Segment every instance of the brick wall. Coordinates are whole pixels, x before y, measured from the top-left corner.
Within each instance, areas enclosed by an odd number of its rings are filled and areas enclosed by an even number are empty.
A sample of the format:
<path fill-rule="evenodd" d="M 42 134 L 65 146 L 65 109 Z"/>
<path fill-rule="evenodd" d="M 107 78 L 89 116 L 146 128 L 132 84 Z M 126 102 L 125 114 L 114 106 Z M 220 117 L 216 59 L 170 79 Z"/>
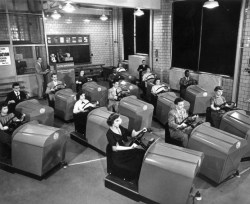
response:
<path fill-rule="evenodd" d="M 162 80 L 168 83 L 169 82 L 168 77 L 168 70 L 170 69 L 171 65 L 171 33 L 172 33 L 171 29 L 172 5 L 171 0 L 162 0 L 161 3 L 161 10 L 154 11 L 154 17 L 153 15 L 154 20 L 153 25 L 153 69 Z M 158 56 L 157 58 L 154 51 L 158 50 Z"/>
<path fill-rule="evenodd" d="M 75 15 L 65 15 L 58 20 L 49 19 L 45 20 L 45 30 L 46 34 L 50 35 L 57 34 L 86 34 L 90 35 L 90 50 L 93 55 L 91 60 L 93 64 L 100 63 L 104 63 L 107 67 L 113 65 L 113 53 L 112 20 L 110 15 L 108 21 L 101 21 L 98 16 L 93 16 L 79 15 L 73 14 Z M 90 20 L 90 23 L 85 23 L 83 20 L 87 18 Z"/>
<path fill-rule="evenodd" d="M 248 7 L 248 9 L 245 16 L 244 26 L 243 39 L 244 43 L 244 47 L 242 50 L 242 58 L 241 62 L 240 79 L 239 88 L 238 103 L 238 107 L 239 107 L 245 110 L 250 110 L 249 104 L 250 102 L 248 102 L 250 98 L 250 75 L 246 70 L 245 72 L 245 68 L 250 68 L 248 64 L 250 56 L 250 43 L 248 39 L 250 39 L 250 10 Z"/>

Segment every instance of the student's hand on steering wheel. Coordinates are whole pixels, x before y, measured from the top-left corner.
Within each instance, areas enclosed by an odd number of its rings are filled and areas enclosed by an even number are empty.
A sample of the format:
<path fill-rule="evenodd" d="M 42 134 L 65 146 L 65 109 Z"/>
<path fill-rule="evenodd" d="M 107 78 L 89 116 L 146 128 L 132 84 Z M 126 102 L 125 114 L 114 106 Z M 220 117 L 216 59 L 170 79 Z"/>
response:
<path fill-rule="evenodd" d="M 147 132 L 148 129 L 145 127 L 142 129 L 142 132 Z"/>
<path fill-rule="evenodd" d="M 10 128 L 8 126 L 4 126 L 3 129 L 4 130 L 8 130 Z"/>
<path fill-rule="evenodd" d="M 15 101 L 14 100 L 10 100 L 9 102 L 8 100 L 8 104 L 15 103 Z"/>
<path fill-rule="evenodd" d="M 192 120 L 194 120 L 200 117 L 198 115 L 194 115 L 193 117 L 192 115 Z"/>
<path fill-rule="evenodd" d="M 187 124 L 185 123 L 183 123 L 179 125 L 179 128 L 183 128 L 187 127 Z"/>
<path fill-rule="evenodd" d="M 139 146 L 135 143 L 134 143 L 130 146 L 131 148 L 132 149 L 133 149 Z"/>

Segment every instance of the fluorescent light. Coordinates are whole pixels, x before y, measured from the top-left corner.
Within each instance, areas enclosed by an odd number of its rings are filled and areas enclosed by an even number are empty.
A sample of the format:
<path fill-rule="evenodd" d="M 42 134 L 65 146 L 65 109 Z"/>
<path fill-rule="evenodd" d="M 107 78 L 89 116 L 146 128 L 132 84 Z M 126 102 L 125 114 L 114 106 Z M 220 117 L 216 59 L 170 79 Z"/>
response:
<path fill-rule="evenodd" d="M 56 20 L 58 20 L 61 16 L 61 14 L 56 11 L 58 10 L 55 10 L 51 15 L 52 18 Z"/>
<path fill-rule="evenodd" d="M 104 21 L 108 20 L 108 18 L 104 13 L 100 18 L 100 20 Z"/>
<path fill-rule="evenodd" d="M 63 6 L 62 10 L 64 10 L 66 12 L 73 12 L 75 9 L 75 7 L 71 4 L 68 2 L 67 1 L 66 5 Z"/>
<path fill-rule="evenodd" d="M 90 24 L 90 20 L 88 19 L 84 19 L 84 21 L 83 19 L 84 23 L 88 24 L 89 22 Z"/>
<path fill-rule="evenodd" d="M 144 15 L 144 12 L 142 10 L 141 11 L 139 7 L 134 13 L 134 15 L 139 16 L 140 16 Z"/>
<path fill-rule="evenodd" d="M 208 0 L 210 1 L 206 1 L 203 6 L 204 7 L 210 9 L 212 9 L 219 6 L 219 3 L 218 2 L 213 0 Z"/>

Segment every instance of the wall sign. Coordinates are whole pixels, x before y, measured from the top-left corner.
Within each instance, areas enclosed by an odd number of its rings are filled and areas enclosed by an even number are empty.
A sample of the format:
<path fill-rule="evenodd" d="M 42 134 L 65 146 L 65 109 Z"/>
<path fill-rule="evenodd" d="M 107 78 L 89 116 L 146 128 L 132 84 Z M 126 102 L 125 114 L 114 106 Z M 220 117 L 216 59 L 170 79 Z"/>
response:
<path fill-rule="evenodd" d="M 89 45 L 89 35 L 47 35 L 47 41 L 48 45 L 62 45 L 73 44 L 80 45 L 78 44 L 85 45 Z"/>
<path fill-rule="evenodd" d="M 0 47 L 0 65 L 11 65 L 11 61 L 10 56 L 9 47 Z"/>

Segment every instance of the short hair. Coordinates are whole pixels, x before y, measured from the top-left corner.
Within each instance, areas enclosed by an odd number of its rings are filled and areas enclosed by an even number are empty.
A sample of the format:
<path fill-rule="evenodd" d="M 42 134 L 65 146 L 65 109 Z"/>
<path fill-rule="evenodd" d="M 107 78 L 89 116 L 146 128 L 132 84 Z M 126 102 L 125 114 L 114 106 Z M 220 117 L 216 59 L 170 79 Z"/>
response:
<path fill-rule="evenodd" d="M 55 74 L 57 77 L 57 73 L 53 72 L 51 75 L 51 79 Z"/>
<path fill-rule="evenodd" d="M 143 59 L 142 62 L 147 61 Z"/>
<path fill-rule="evenodd" d="M 37 59 L 37 61 L 40 57 L 41 59 L 43 58 L 38 56 Z"/>
<path fill-rule="evenodd" d="M 215 93 L 216 92 L 219 90 L 223 90 L 224 89 L 220 86 L 216 86 L 214 89 Z"/>
<path fill-rule="evenodd" d="M 191 72 L 189 70 L 185 70 L 184 74 L 185 72 L 185 74 Z"/>
<path fill-rule="evenodd" d="M 152 83 L 156 84 L 156 81 L 161 79 L 159 78 L 155 78 L 154 82 Z"/>
<path fill-rule="evenodd" d="M 119 80 L 114 80 L 112 84 L 115 84 L 117 81 L 119 84 Z"/>
<path fill-rule="evenodd" d="M 8 107 L 8 103 L 6 102 L 4 102 L 0 104 L 0 111 L 1 111 L 3 107 Z"/>
<path fill-rule="evenodd" d="M 184 100 L 185 99 L 178 97 L 180 98 L 177 98 L 174 100 L 174 104 L 177 105 L 178 105 L 179 102 L 183 102 Z"/>
<path fill-rule="evenodd" d="M 15 86 L 19 86 L 21 85 L 17 82 L 15 82 L 12 84 L 12 88 L 14 88 Z"/>
<path fill-rule="evenodd" d="M 151 68 L 149 67 L 147 67 L 147 69 L 150 69 L 151 72 Z"/>
<path fill-rule="evenodd" d="M 76 100 L 78 101 L 79 100 L 81 95 L 86 93 L 82 90 L 80 90 L 76 95 Z"/>
<path fill-rule="evenodd" d="M 117 113 L 113 113 L 108 117 L 107 122 L 107 123 L 110 127 L 111 126 L 113 125 L 115 120 L 121 116 Z"/>

